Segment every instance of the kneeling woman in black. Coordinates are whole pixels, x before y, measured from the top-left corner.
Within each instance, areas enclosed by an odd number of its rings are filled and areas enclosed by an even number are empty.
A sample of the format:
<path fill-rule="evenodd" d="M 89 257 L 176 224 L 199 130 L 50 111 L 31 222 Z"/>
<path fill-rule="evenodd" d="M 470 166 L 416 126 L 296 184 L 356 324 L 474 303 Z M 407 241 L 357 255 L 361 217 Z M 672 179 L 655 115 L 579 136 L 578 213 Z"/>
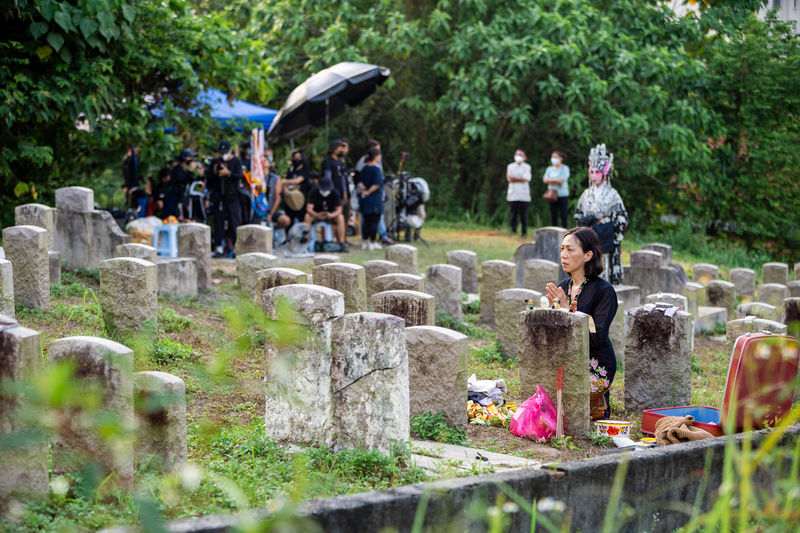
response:
<path fill-rule="evenodd" d="M 599 277 L 603 270 L 603 261 L 599 238 L 595 231 L 586 227 L 579 227 L 568 231 L 565 235 L 561 247 L 561 264 L 568 277 L 557 286 L 551 283 L 547 285 L 547 296 L 551 303 L 558 297 L 565 307 L 577 301 L 577 311 L 590 315 L 590 358 L 598 361 L 599 365 L 607 369 L 609 382 L 613 382 L 616 371 L 616 358 L 609 336 L 609 330 L 618 308 L 618 302 L 615 290 L 610 283 Z M 606 404 L 605 419 L 610 417 L 610 395 L 607 391 L 605 396 Z"/>

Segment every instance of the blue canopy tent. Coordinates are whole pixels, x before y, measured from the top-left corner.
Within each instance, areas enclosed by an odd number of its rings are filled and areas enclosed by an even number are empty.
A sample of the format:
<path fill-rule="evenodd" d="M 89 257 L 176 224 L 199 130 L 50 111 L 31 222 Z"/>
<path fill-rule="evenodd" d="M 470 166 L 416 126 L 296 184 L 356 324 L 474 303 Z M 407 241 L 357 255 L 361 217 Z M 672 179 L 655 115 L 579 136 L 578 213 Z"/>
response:
<path fill-rule="evenodd" d="M 226 94 L 219 90 L 214 89 L 210 89 L 205 91 L 199 96 L 198 100 L 211 106 L 211 116 L 220 121 L 226 121 L 232 119 L 247 119 L 261 124 L 261 128 L 268 130 L 279 111 L 277 110 L 259 106 L 242 101 L 234 100 L 232 105 L 228 104 L 228 99 Z"/>
<path fill-rule="evenodd" d="M 221 122 L 234 121 L 246 119 L 260 124 L 262 129 L 267 130 L 269 129 L 273 121 L 278 114 L 278 110 L 268 108 L 241 101 L 234 100 L 233 105 L 229 105 L 227 95 L 223 92 L 216 89 L 209 89 L 200 93 L 198 97 L 198 101 L 211 107 L 211 117 Z M 153 115 L 160 117 L 164 116 L 161 108 L 152 110 Z M 173 131 L 177 128 L 173 126 L 171 127 L 165 127 L 164 131 Z"/>

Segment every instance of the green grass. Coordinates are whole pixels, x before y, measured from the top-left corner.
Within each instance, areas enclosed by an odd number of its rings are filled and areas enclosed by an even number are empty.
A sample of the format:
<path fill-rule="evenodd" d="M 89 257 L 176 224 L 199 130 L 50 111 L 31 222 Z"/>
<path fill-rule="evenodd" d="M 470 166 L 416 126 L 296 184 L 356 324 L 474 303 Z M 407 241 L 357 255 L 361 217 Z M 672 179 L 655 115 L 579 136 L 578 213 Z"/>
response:
<path fill-rule="evenodd" d="M 411 417 L 411 432 L 414 437 L 424 440 L 429 440 L 453 445 L 466 446 L 469 444 L 465 430 L 448 424 L 443 411 L 436 413 L 427 412 L 417 415 Z M 466 403 L 464 407 L 466 409 Z"/>

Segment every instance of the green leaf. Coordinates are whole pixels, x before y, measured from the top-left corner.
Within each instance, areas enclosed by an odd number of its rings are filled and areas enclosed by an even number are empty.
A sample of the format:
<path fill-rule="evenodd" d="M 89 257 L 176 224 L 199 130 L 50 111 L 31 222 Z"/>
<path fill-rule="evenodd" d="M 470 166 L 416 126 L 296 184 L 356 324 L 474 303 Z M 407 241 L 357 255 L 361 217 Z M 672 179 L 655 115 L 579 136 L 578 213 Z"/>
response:
<path fill-rule="evenodd" d="M 72 58 L 71 51 L 66 47 L 61 50 L 60 54 L 59 54 L 61 59 L 66 63 L 70 63 Z"/>
<path fill-rule="evenodd" d="M 64 11 L 57 11 L 54 16 L 56 22 L 66 33 L 74 29 L 70 15 Z"/>
<path fill-rule="evenodd" d="M 87 11 L 92 15 L 96 14 L 105 7 L 105 2 L 102 0 L 88 0 L 86 6 Z"/>
<path fill-rule="evenodd" d="M 62 47 L 64 43 L 64 38 L 58 33 L 50 32 L 47 37 L 47 41 L 54 50 L 57 53 Z"/>
<path fill-rule="evenodd" d="M 103 10 L 97 14 L 97 18 L 100 23 L 101 28 L 108 30 L 115 25 L 115 17 L 111 13 L 106 10 Z"/>
<path fill-rule="evenodd" d="M 48 21 L 52 20 L 58 6 L 54 0 L 42 0 L 40 3 L 40 10 L 43 17 Z"/>
<path fill-rule="evenodd" d="M 29 191 L 29 187 L 27 183 L 23 182 L 19 182 L 14 188 L 14 192 L 15 196 L 19 198 L 21 196 Z"/>
<path fill-rule="evenodd" d="M 80 29 L 84 37 L 88 42 L 90 37 L 97 31 L 98 25 L 93 19 L 85 18 L 80 24 Z"/>
<path fill-rule="evenodd" d="M 46 33 L 49 29 L 49 25 L 45 22 L 38 22 L 31 24 L 29 29 L 34 39 L 37 39 Z"/>
<path fill-rule="evenodd" d="M 134 21 L 136 14 L 135 10 L 130 5 L 124 4 L 121 7 L 122 13 L 124 18 L 130 23 Z"/>

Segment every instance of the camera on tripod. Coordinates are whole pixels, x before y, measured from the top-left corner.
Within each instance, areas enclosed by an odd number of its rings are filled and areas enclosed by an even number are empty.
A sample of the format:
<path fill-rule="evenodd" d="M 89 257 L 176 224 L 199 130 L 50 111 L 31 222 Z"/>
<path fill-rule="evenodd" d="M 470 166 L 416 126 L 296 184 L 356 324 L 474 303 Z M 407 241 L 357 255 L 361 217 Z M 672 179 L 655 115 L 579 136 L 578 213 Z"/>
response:
<path fill-rule="evenodd" d="M 425 203 L 430 199 L 430 191 L 427 181 L 420 177 L 412 177 L 410 172 L 402 170 L 404 164 L 410 160 L 410 153 L 402 152 L 400 165 L 397 175 L 386 175 L 386 184 L 388 188 L 384 208 L 384 216 L 392 238 L 396 241 L 400 241 L 403 233 L 405 241 L 419 240 L 427 245 L 420 235 L 420 230 L 426 218 Z"/>

